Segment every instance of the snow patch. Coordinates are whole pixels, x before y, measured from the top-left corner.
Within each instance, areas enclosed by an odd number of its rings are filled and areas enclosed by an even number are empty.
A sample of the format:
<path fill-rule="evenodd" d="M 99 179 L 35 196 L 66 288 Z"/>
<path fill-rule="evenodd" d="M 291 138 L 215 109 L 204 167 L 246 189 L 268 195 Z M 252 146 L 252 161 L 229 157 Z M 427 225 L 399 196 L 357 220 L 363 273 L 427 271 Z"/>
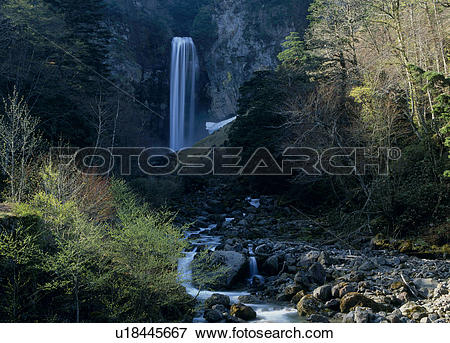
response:
<path fill-rule="evenodd" d="M 211 134 L 212 134 L 235 120 L 236 120 L 237 117 L 236 116 L 231 118 L 217 123 L 211 122 L 207 122 L 206 125 L 206 129 L 210 135 Z"/>

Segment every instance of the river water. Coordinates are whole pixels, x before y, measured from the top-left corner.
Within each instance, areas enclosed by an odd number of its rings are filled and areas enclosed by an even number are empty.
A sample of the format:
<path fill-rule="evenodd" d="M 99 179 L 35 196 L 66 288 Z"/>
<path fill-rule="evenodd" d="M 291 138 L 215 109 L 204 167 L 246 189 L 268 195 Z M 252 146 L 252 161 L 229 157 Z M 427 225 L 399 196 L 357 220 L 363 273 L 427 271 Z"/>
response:
<path fill-rule="evenodd" d="M 188 293 L 192 296 L 197 298 L 200 302 L 204 302 L 208 298 L 214 293 L 218 293 L 226 295 L 230 297 L 232 303 L 238 303 L 238 297 L 251 294 L 245 289 L 238 291 L 223 291 L 219 290 L 213 291 L 200 291 L 193 285 L 192 278 L 192 269 L 191 265 L 197 252 L 198 246 L 207 246 L 210 250 L 214 251 L 221 242 L 222 238 L 218 236 L 211 235 L 209 231 L 217 226 L 212 225 L 207 228 L 203 228 L 196 231 L 188 231 L 186 235 L 188 239 L 193 236 L 196 239 L 191 239 L 190 241 L 194 248 L 191 252 L 186 252 L 184 257 L 179 260 L 178 267 L 178 272 L 180 276 L 180 280 Z M 292 307 L 280 306 L 281 305 L 267 303 L 263 304 L 256 304 L 246 303 L 244 304 L 250 306 L 257 312 L 257 319 L 253 322 L 284 323 L 292 323 L 304 321 L 298 314 L 296 309 Z M 255 278 L 263 281 L 263 277 L 259 275 L 256 260 L 253 255 L 252 246 L 249 247 L 250 259 L 250 269 L 249 282 Z M 201 315 L 193 320 L 195 322 L 206 322 Z"/>

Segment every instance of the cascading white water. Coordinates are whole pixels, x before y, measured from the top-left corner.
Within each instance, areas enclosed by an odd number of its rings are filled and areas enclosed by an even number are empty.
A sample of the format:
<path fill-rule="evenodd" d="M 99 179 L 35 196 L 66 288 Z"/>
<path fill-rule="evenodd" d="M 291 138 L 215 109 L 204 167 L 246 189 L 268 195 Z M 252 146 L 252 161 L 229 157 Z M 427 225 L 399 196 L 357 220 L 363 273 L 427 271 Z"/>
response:
<path fill-rule="evenodd" d="M 257 262 L 256 258 L 255 258 L 252 245 L 249 245 L 249 255 L 250 255 L 249 259 L 250 279 L 249 277 L 250 284 L 254 285 L 256 280 L 261 285 L 264 281 L 264 279 L 259 273 Z"/>
<path fill-rule="evenodd" d="M 193 143 L 193 139 L 195 114 L 195 99 L 196 81 L 199 67 L 197 54 L 194 42 L 191 37 L 175 37 L 172 41 L 171 76 L 170 91 L 170 148 L 176 151 Z"/>
<path fill-rule="evenodd" d="M 221 237 L 212 235 L 208 232 L 217 226 L 215 224 L 208 227 L 194 231 L 188 231 L 186 234 L 186 239 L 194 235 L 199 238 L 191 240 L 191 244 L 195 247 L 192 251 L 186 252 L 184 257 L 179 259 L 178 267 L 179 281 L 186 289 L 187 293 L 203 302 L 213 294 L 218 293 L 229 296 L 232 303 L 239 303 L 239 296 L 247 296 L 251 294 L 246 291 L 214 291 L 200 290 L 195 287 L 193 283 L 192 263 L 199 247 L 208 247 L 213 251 L 221 242 Z M 257 315 L 256 322 L 285 323 L 306 321 L 305 319 L 298 316 L 297 309 L 274 304 L 260 303 L 246 303 L 256 311 Z M 249 266 L 253 270 L 252 275 L 259 277 L 255 258 L 253 267 Z M 194 318 L 194 322 L 206 322 L 201 314 L 200 317 Z M 250 256 L 254 258 L 253 248 L 250 244 L 249 249 Z M 228 218 L 225 220 L 231 220 L 234 218 Z"/>

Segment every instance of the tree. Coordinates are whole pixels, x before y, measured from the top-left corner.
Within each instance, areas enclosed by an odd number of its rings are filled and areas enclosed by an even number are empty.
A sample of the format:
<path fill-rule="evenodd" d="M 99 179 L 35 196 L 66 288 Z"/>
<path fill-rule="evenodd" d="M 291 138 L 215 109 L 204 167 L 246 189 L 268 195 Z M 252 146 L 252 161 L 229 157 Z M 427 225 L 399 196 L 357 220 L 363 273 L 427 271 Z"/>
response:
<path fill-rule="evenodd" d="M 7 175 L 9 182 L 9 196 L 10 200 L 20 202 L 22 198 L 28 181 L 27 168 L 37 150 L 41 143 L 41 137 L 37 130 L 38 120 L 30 115 L 29 109 L 23 98 L 21 98 L 15 89 L 12 94 L 7 99 L 3 99 L 4 111 L 0 115 L 0 142 L 1 146 L 0 153 L 0 165 L 3 172 Z"/>
<path fill-rule="evenodd" d="M 12 322 L 26 321 L 33 318 L 32 310 L 36 310 L 34 294 L 36 290 L 35 287 L 38 282 L 38 275 L 45 259 L 45 254 L 42 248 L 42 240 L 40 236 L 32 226 L 25 226 L 25 223 L 18 222 L 7 230 L 0 229 L 0 281 L 0 289 L 3 295 L 0 301 L 0 312 L 2 321 L 8 320 Z"/>
<path fill-rule="evenodd" d="M 82 61 L 84 65 L 78 65 L 78 69 L 87 75 L 92 71 L 86 70 L 86 66 L 94 70 L 101 75 L 106 76 L 109 72 L 106 64 L 107 46 L 110 35 L 107 29 L 102 23 L 105 7 L 106 6 L 104 0 L 82 0 L 78 1 L 64 0 L 43 0 L 51 5 L 56 12 L 63 14 L 65 22 L 67 26 L 66 37 L 68 45 L 72 47 L 74 54 Z"/>
<path fill-rule="evenodd" d="M 285 42 L 282 43 L 283 51 L 278 54 L 278 59 L 284 66 L 288 66 L 303 65 L 307 63 L 310 56 L 306 53 L 304 43 L 299 33 L 295 32 L 291 32 L 289 36 L 286 37 Z"/>

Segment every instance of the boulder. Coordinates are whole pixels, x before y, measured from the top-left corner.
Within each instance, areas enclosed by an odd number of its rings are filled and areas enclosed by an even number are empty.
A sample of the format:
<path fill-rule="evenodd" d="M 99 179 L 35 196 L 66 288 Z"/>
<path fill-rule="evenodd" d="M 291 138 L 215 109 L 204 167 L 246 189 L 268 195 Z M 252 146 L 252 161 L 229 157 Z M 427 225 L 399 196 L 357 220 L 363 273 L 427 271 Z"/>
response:
<path fill-rule="evenodd" d="M 297 310 L 300 316 L 316 314 L 320 312 L 321 312 L 323 306 L 321 302 L 316 298 L 312 295 L 306 295 L 298 302 L 297 306 Z"/>
<path fill-rule="evenodd" d="M 305 254 L 301 259 L 302 261 L 309 264 L 313 264 L 313 263 L 317 262 L 317 261 L 320 256 L 320 252 L 315 250 L 313 250 Z"/>
<path fill-rule="evenodd" d="M 413 283 L 416 288 L 419 292 L 419 294 L 425 295 L 423 296 L 425 297 L 429 296 L 427 295 L 429 294 L 433 294 L 438 285 L 437 281 L 430 278 L 424 279 L 426 278 L 417 278 L 413 280 Z"/>
<path fill-rule="evenodd" d="M 308 272 L 310 276 L 310 280 L 315 283 L 319 285 L 323 285 L 325 283 L 326 279 L 326 272 L 324 268 L 321 263 L 315 262 L 308 270 Z"/>
<path fill-rule="evenodd" d="M 340 290 L 344 283 L 341 283 L 337 284 L 332 287 L 332 291 L 331 291 L 333 299 L 334 298 L 340 298 Z"/>
<path fill-rule="evenodd" d="M 355 323 L 354 316 L 354 311 L 350 311 L 350 312 L 345 314 L 342 321 L 344 323 Z"/>
<path fill-rule="evenodd" d="M 331 293 L 331 289 L 332 289 L 331 285 L 326 285 L 316 288 L 313 292 L 313 296 L 325 302 L 331 299 L 332 298 Z"/>
<path fill-rule="evenodd" d="M 402 306 L 401 306 L 399 310 L 401 311 L 402 315 L 409 318 L 409 319 L 413 319 L 414 316 L 419 317 L 421 317 L 417 319 L 420 319 L 425 316 L 426 316 L 426 310 L 423 306 L 418 305 L 414 302 L 410 301 L 411 302 L 408 302 Z"/>
<path fill-rule="evenodd" d="M 212 310 L 214 310 L 218 311 L 223 314 L 224 313 L 228 313 L 228 307 L 227 309 L 224 305 L 220 304 L 219 304 L 212 306 Z"/>
<path fill-rule="evenodd" d="M 241 303 L 250 304 L 260 304 L 261 302 L 261 300 L 255 296 L 253 295 L 243 295 L 238 297 L 238 301 Z"/>
<path fill-rule="evenodd" d="M 356 292 L 352 292 L 347 294 L 341 299 L 340 308 L 341 312 L 346 313 L 350 312 L 350 310 L 357 306 L 370 308 L 375 312 L 383 311 L 386 307 L 378 303 L 362 294 Z"/>
<path fill-rule="evenodd" d="M 230 297 L 222 294 L 216 293 L 212 295 L 210 295 L 212 296 L 205 300 L 205 308 L 210 309 L 214 307 L 212 306 L 218 305 L 222 305 L 226 308 L 229 308 L 230 306 Z"/>
<path fill-rule="evenodd" d="M 334 299 L 327 301 L 325 304 L 325 308 L 335 311 L 339 311 L 340 309 L 340 300 L 338 299 Z"/>
<path fill-rule="evenodd" d="M 285 301 L 289 301 L 297 294 L 301 291 L 302 291 L 302 289 L 301 287 L 294 284 L 290 284 L 288 285 L 287 285 L 283 292 L 283 295 L 285 295 Z"/>
<path fill-rule="evenodd" d="M 223 317 L 222 313 L 216 310 L 210 309 L 206 309 L 203 316 L 206 321 L 210 323 L 217 323 L 221 321 L 222 321 Z"/>
<path fill-rule="evenodd" d="M 372 313 L 371 308 L 355 307 L 354 314 L 354 321 L 357 323 L 369 323 L 370 321 L 370 317 Z"/>
<path fill-rule="evenodd" d="M 402 323 L 401 317 L 394 314 L 391 314 L 386 317 L 386 319 L 391 323 Z"/>
<path fill-rule="evenodd" d="M 296 273 L 294 277 L 294 283 L 298 286 L 305 290 L 309 289 L 311 287 L 311 283 L 309 279 L 309 273 L 308 273 L 304 271 L 300 271 Z"/>
<path fill-rule="evenodd" d="M 322 251 L 319 256 L 317 261 L 325 267 L 326 267 L 332 264 L 333 263 L 333 259 L 329 257 L 328 253 L 327 253 L 324 251 Z"/>
<path fill-rule="evenodd" d="M 316 314 L 312 314 L 314 315 L 310 315 L 307 319 L 307 321 L 314 323 L 329 323 L 329 319 L 326 317 L 322 315 Z"/>
<path fill-rule="evenodd" d="M 239 303 L 231 306 L 230 313 L 230 315 L 244 320 L 246 321 L 250 321 L 256 319 L 257 316 L 255 311 L 249 306 Z"/>
<path fill-rule="evenodd" d="M 345 296 L 347 294 L 353 292 L 357 292 L 358 288 L 356 284 L 352 283 L 348 284 L 346 284 L 339 288 L 339 293 L 338 297 L 341 298 Z"/>
<path fill-rule="evenodd" d="M 270 275 L 277 275 L 279 271 L 279 260 L 278 256 L 275 255 L 270 257 L 263 263 L 262 267 L 262 271 L 267 274 Z"/>
<path fill-rule="evenodd" d="M 263 244 L 258 246 L 257 246 L 254 251 L 256 255 L 261 256 L 269 256 L 272 251 L 272 248 L 267 244 Z"/>
<path fill-rule="evenodd" d="M 210 252 L 208 258 L 202 259 L 196 257 L 192 265 L 194 275 L 199 275 L 204 276 L 207 286 L 213 289 L 228 289 L 235 285 L 236 282 L 245 279 L 248 273 L 248 266 L 246 257 L 241 253 L 233 251 L 213 251 L 215 252 Z M 223 273 L 221 270 L 221 275 L 217 275 L 218 272 L 216 268 L 211 268 L 211 266 L 216 266 L 223 267 Z"/>
<path fill-rule="evenodd" d="M 224 318 L 226 323 L 245 323 L 245 321 L 244 320 L 234 316 L 232 316 L 229 314 L 227 314 Z"/>
<path fill-rule="evenodd" d="M 291 302 L 295 304 L 296 304 L 305 296 L 305 292 L 302 290 L 300 291 L 292 297 Z"/>

